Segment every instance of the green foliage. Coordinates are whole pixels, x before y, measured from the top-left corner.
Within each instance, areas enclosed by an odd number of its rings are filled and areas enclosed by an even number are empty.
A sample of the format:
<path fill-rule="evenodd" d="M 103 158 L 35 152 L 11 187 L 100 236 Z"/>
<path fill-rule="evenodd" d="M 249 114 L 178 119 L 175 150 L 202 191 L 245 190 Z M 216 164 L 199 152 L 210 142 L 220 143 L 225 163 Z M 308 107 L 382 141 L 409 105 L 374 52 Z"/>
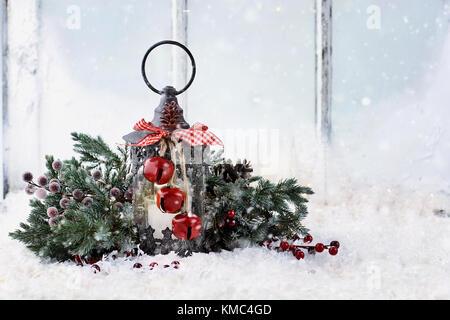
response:
<path fill-rule="evenodd" d="M 296 234 L 306 235 L 309 231 L 300 223 L 307 215 L 306 199 L 304 195 L 314 194 L 311 189 L 297 184 L 297 179 L 287 179 L 274 183 L 261 177 L 241 177 L 234 181 L 226 181 L 223 175 L 212 175 L 207 179 L 206 219 L 204 223 L 206 231 L 204 246 L 208 249 L 215 251 L 221 248 L 230 249 L 240 246 L 245 242 L 255 244 L 265 240 L 270 235 L 280 238 L 291 238 Z M 226 215 L 229 209 L 236 211 L 236 223 L 235 227 L 222 226 L 227 219 Z"/>
<path fill-rule="evenodd" d="M 116 249 L 121 250 L 128 250 L 136 246 L 137 237 L 134 231 L 130 203 L 123 195 L 131 183 L 131 177 L 127 176 L 128 149 L 118 147 L 118 153 L 113 152 L 100 137 L 94 138 L 84 134 L 72 133 L 72 137 L 75 142 L 73 150 L 81 156 L 79 160 L 74 158 L 63 161 L 63 167 L 59 172 L 52 168 L 53 156 L 46 156 L 47 178 L 60 180 L 61 192 L 49 192 L 44 200 L 33 199 L 30 201 L 31 211 L 26 223 L 20 223 L 21 229 L 9 234 L 11 237 L 25 243 L 27 247 L 41 257 L 55 259 L 61 261 L 69 259 L 75 255 L 97 257 Z M 88 205 L 83 205 L 81 199 L 75 200 L 71 197 L 74 189 L 80 189 L 86 197 L 90 197 L 94 200 Z M 46 210 L 50 207 L 56 207 L 59 212 L 57 223 L 50 226 Z M 90 170 L 95 168 L 102 171 L 103 175 L 102 179 L 97 181 L 90 175 Z M 110 196 L 111 187 L 118 187 L 122 192 L 122 196 L 116 199 Z M 68 198 L 72 200 L 64 209 L 60 205 L 61 198 Z M 122 213 L 114 206 L 116 202 L 121 202 L 125 205 Z M 49 191 L 48 186 L 44 189 Z"/>

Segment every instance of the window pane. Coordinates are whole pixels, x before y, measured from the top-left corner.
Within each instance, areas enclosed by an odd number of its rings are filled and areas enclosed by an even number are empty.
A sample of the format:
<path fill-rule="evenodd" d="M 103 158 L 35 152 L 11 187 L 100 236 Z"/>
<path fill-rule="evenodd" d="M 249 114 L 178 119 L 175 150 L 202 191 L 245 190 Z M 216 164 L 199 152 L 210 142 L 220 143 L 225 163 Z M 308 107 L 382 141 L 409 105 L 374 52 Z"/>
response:
<path fill-rule="evenodd" d="M 351 170 L 353 178 L 359 177 L 367 183 L 373 183 L 383 181 L 391 183 L 408 183 L 414 186 L 425 185 L 448 187 L 450 172 L 448 159 L 450 118 L 448 103 L 449 95 L 443 84 L 449 76 L 449 40 L 448 35 L 449 5 L 444 1 L 422 1 L 418 0 L 384 1 L 365 0 L 361 1 L 333 1 L 333 122 L 335 154 L 344 160 L 336 163 L 338 157 L 329 162 L 336 165 L 329 173 L 342 172 L 343 167 Z"/>
<path fill-rule="evenodd" d="M 289 0 L 277 1 L 242 1 L 234 0 L 210 1 L 190 0 L 189 5 L 189 45 L 196 57 L 198 68 L 197 78 L 189 92 L 189 120 L 205 122 L 211 127 L 218 128 L 225 142 L 225 152 L 233 159 L 248 157 L 253 161 L 260 173 L 277 176 L 292 174 L 289 168 L 297 172 L 298 164 L 286 167 L 286 162 L 293 154 L 286 144 L 297 143 L 293 139 L 295 130 L 300 130 L 300 140 L 313 133 L 314 109 L 314 2 Z"/>
<path fill-rule="evenodd" d="M 105 1 L 99 0 L 70 1 L 62 0 L 42 0 L 40 63 L 42 78 L 42 150 L 43 154 L 55 152 L 55 142 L 60 144 L 57 156 L 64 157 L 71 155 L 70 132 L 75 131 L 87 132 L 96 135 L 100 134 L 110 143 L 123 142 L 121 137 L 132 130 L 132 125 L 143 117 L 150 121 L 153 117 L 153 109 L 158 105 L 160 96 L 150 91 L 143 81 L 140 70 L 142 58 L 148 47 L 156 42 L 170 37 L 170 1 L 130 1 L 112 0 L 106 5 Z M 149 76 L 155 86 L 160 87 L 169 83 L 170 59 L 170 48 L 161 48 L 158 52 L 152 53 L 149 65 L 152 71 Z"/>

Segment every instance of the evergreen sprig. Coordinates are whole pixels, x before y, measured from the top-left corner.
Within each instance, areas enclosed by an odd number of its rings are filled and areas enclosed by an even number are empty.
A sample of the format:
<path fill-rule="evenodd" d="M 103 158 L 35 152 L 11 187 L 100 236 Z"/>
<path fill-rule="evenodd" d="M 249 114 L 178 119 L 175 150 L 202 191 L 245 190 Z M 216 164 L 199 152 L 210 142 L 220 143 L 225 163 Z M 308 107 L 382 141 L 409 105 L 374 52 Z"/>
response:
<path fill-rule="evenodd" d="M 238 168 L 238 166 L 223 162 L 215 165 L 212 169 L 213 174 L 207 179 L 206 221 L 202 224 L 206 227 L 204 245 L 208 250 L 232 249 L 241 245 L 245 242 L 252 244 L 260 243 L 270 237 L 291 238 L 298 234 L 307 235 L 309 230 L 300 223 L 307 216 L 307 208 L 305 204 L 309 200 L 304 196 L 314 193 L 309 187 L 300 186 L 295 178 L 281 180 L 277 184 L 258 176 L 250 177 L 234 172 L 233 174 L 239 177 L 234 182 L 227 178 L 229 174 L 224 176 L 218 168 L 222 168 L 225 164 L 232 168 Z M 232 227 L 227 226 L 227 210 L 233 210 L 237 213 L 234 218 L 236 225 Z"/>
<path fill-rule="evenodd" d="M 20 223 L 20 229 L 10 233 L 11 237 L 25 243 L 27 247 L 41 257 L 55 259 L 61 261 L 69 259 L 75 255 L 97 257 L 116 249 L 121 250 L 127 250 L 136 247 L 137 238 L 133 226 L 130 199 L 124 198 L 124 193 L 130 186 L 132 177 L 127 176 L 128 149 L 119 147 L 117 153 L 110 149 L 100 136 L 95 138 L 85 134 L 72 133 L 72 138 L 75 142 L 74 151 L 80 155 L 79 160 L 75 158 L 63 161 L 62 169 L 58 170 L 54 168 L 54 156 L 46 156 L 46 163 L 47 171 L 44 175 L 49 179 L 57 179 L 61 191 L 51 191 L 48 185 L 41 187 L 48 192 L 44 200 L 34 199 L 30 200 L 31 212 L 26 223 Z M 55 223 L 49 223 L 51 219 L 47 215 L 47 210 L 52 207 L 58 208 L 58 218 Z M 92 169 L 101 170 L 103 179 L 94 178 L 91 173 Z M 111 197 L 111 188 L 117 188 L 122 191 L 119 197 Z M 74 197 L 73 191 L 77 189 L 82 192 L 83 198 Z M 71 200 L 63 207 L 60 202 L 64 198 Z M 28 186 L 34 188 L 40 187 L 31 180 Z M 87 197 L 93 199 L 87 204 L 82 201 Z"/>

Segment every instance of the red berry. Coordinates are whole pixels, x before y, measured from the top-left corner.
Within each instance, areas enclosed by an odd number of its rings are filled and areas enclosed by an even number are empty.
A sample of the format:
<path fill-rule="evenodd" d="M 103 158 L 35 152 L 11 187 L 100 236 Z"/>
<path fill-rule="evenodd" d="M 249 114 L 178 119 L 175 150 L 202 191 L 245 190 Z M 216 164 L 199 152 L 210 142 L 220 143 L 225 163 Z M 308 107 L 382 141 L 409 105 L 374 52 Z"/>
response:
<path fill-rule="evenodd" d="M 69 203 L 70 199 L 66 198 L 62 198 L 59 203 L 60 207 L 64 209 L 66 208 L 68 203 Z"/>
<path fill-rule="evenodd" d="M 227 217 L 231 219 L 234 218 L 235 214 L 235 211 L 233 210 L 228 210 L 227 215 Z"/>
<path fill-rule="evenodd" d="M 101 271 L 100 267 L 96 264 L 92 264 L 92 266 L 91 267 L 97 270 L 94 270 L 94 273 L 97 273 L 97 271 L 100 272 Z"/>
<path fill-rule="evenodd" d="M 178 261 L 172 261 L 171 264 L 174 265 L 178 265 L 181 263 Z"/>
<path fill-rule="evenodd" d="M 116 187 L 115 187 L 110 190 L 110 194 L 111 196 L 116 198 L 120 197 L 121 193 L 120 189 Z"/>
<path fill-rule="evenodd" d="M 158 207 L 162 212 L 167 213 L 176 213 L 180 211 L 184 203 L 185 195 L 183 191 L 178 188 L 173 188 L 165 187 L 158 190 L 156 197 Z"/>
<path fill-rule="evenodd" d="M 83 192 L 81 190 L 77 189 L 75 189 L 72 194 L 74 199 L 79 200 L 81 200 L 84 196 Z"/>
<path fill-rule="evenodd" d="M 94 170 L 91 172 L 91 176 L 92 176 L 94 180 L 98 180 L 102 178 L 102 174 L 100 170 Z"/>
<path fill-rule="evenodd" d="M 303 241 L 306 243 L 310 242 L 309 243 L 313 241 L 313 239 L 311 235 L 308 235 L 304 237 Z"/>
<path fill-rule="evenodd" d="M 338 252 L 338 248 L 334 246 L 331 246 L 328 251 L 329 251 L 329 254 L 332 255 L 336 255 Z"/>
<path fill-rule="evenodd" d="M 297 249 L 296 245 L 293 245 L 293 244 L 289 246 L 289 251 L 295 251 Z"/>
<path fill-rule="evenodd" d="M 303 251 L 301 250 L 297 250 L 295 253 L 295 257 L 299 260 L 304 258 L 304 256 L 305 256 Z"/>
<path fill-rule="evenodd" d="M 49 184 L 49 191 L 55 193 L 60 191 L 60 184 L 56 182 L 54 182 Z"/>
<path fill-rule="evenodd" d="M 23 179 L 25 182 L 29 182 L 32 181 L 33 177 L 32 173 L 30 172 L 25 172 L 23 175 Z"/>
<path fill-rule="evenodd" d="M 128 190 L 124 193 L 124 197 L 128 200 L 132 200 L 133 194 L 130 190 Z"/>
<path fill-rule="evenodd" d="M 128 257 L 133 256 L 133 253 L 131 251 L 127 251 L 125 252 L 124 252 L 127 258 Z"/>
<path fill-rule="evenodd" d="M 324 245 L 321 243 L 317 243 L 314 248 L 315 248 L 315 251 L 319 252 L 319 253 L 324 251 Z"/>
<path fill-rule="evenodd" d="M 333 247 L 339 248 L 340 247 L 340 243 L 337 241 L 332 241 L 330 244 L 330 246 L 335 246 Z"/>
<path fill-rule="evenodd" d="M 140 263 L 135 263 L 133 266 L 133 268 L 141 268 L 142 266 L 142 264 Z"/>
<path fill-rule="evenodd" d="M 49 207 L 47 210 L 47 214 L 50 218 L 55 217 L 58 213 L 58 209 L 55 207 Z"/>
<path fill-rule="evenodd" d="M 288 249 L 289 247 L 289 243 L 285 241 L 282 241 L 280 244 L 280 248 L 284 251 Z"/>
<path fill-rule="evenodd" d="M 40 186 L 44 186 L 48 184 L 48 180 L 47 177 L 43 176 L 39 176 L 41 177 L 38 177 L 37 181 Z"/>
<path fill-rule="evenodd" d="M 159 265 L 157 264 L 159 263 L 153 262 L 152 263 L 151 262 L 149 266 L 153 268 Z"/>
<path fill-rule="evenodd" d="M 171 178 L 174 172 L 175 168 L 173 163 L 169 160 L 158 157 L 153 157 L 145 160 L 143 172 L 144 176 L 148 181 L 153 182 L 159 184 L 164 184 L 168 182 Z"/>
<path fill-rule="evenodd" d="M 86 197 L 82 200 L 81 204 L 82 202 L 82 205 L 86 206 L 90 205 L 93 201 L 94 200 L 90 197 Z"/>
<path fill-rule="evenodd" d="M 25 188 L 25 192 L 30 195 L 33 195 L 35 193 L 36 189 L 36 187 L 30 184 L 28 184 Z"/>
<path fill-rule="evenodd" d="M 47 193 L 46 189 L 40 188 L 35 191 L 35 196 L 41 199 L 44 199 L 46 197 Z"/>
<path fill-rule="evenodd" d="M 61 161 L 59 160 L 55 160 L 54 162 L 53 160 L 52 166 L 54 170 L 59 171 L 62 169 L 62 165 L 63 165 Z"/>
<path fill-rule="evenodd" d="M 233 219 L 228 221 L 228 225 L 231 227 L 234 227 L 236 224 L 236 220 Z"/>
<path fill-rule="evenodd" d="M 123 203 L 119 202 L 115 202 L 117 203 L 114 203 L 114 206 L 117 210 L 118 211 L 120 212 L 123 211 L 124 207 Z"/>
<path fill-rule="evenodd" d="M 167 264 L 162 267 L 167 268 L 171 266 L 169 265 L 167 265 Z"/>
<path fill-rule="evenodd" d="M 174 269 L 178 269 L 180 267 L 178 265 L 174 265 L 173 267 Z"/>

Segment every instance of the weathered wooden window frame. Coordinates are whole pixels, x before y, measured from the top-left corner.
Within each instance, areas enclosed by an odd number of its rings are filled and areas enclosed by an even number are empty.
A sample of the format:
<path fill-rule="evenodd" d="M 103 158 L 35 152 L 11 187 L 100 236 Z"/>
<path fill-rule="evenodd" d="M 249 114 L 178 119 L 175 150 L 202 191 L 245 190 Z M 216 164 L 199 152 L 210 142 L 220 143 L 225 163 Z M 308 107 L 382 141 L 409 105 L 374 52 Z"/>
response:
<path fill-rule="evenodd" d="M 331 44 L 332 38 L 332 0 L 315 0 L 315 61 L 316 65 L 315 76 L 316 97 L 315 102 L 315 122 L 318 138 L 327 145 L 331 140 L 331 94 L 332 60 L 332 48 Z M 8 57 L 9 51 L 8 27 L 9 23 L 8 16 L 8 6 L 13 4 L 7 0 L 1 0 L 1 22 L 2 26 L 1 39 L 2 54 L 1 71 L 2 77 L 1 98 L 1 114 L 2 120 L 0 141 L 2 145 L 2 158 L 0 162 L 2 169 L 0 175 L 0 193 L 3 198 L 9 190 L 11 184 L 18 176 L 18 172 L 12 172 L 8 165 L 9 159 L 21 155 L 13 153 L 8 144 L 8 137 L 10 133 L 10 128 L 16 124 L 10 122 L 8 104 L 9 61 Z M 172 39 L 188 45 L 188 0 L 172 0 L 171 7 Z M 172 70 L 174 87 L 182 87 L 186 82 L 188 75 L 188 65 L 187 56 L 174 48 L 172 55 Z M 39 129 L 40 110 L 38 104 L 32 115 L 32 121 L 38 122 L 34 126 Z M 186 113 L 188 112 L 188 106 L 187 95 L 185 94 L 178 98 Z M 38 10 L 40 6 L 40 0 L 28 1 L 28 6 L 34 6 Z M 41 155 L 35 154 L 39 149 L 33 148 L 27 158 L 33 158 Z M 19 150 L 23 150 L 37 141 L 29 141 Z M 33 92 L 31 98 L 39 98 L 39 92 Z M 38 134 L 32 134 L 30 139 L 40 139 Z M 35 12 L 33 16 L 26 19 L 39 19 Z M 38 77 L 34 79 L 26 81 L 38 81 Z M 24 14 L 32 12 L 23 10 Z"/>

